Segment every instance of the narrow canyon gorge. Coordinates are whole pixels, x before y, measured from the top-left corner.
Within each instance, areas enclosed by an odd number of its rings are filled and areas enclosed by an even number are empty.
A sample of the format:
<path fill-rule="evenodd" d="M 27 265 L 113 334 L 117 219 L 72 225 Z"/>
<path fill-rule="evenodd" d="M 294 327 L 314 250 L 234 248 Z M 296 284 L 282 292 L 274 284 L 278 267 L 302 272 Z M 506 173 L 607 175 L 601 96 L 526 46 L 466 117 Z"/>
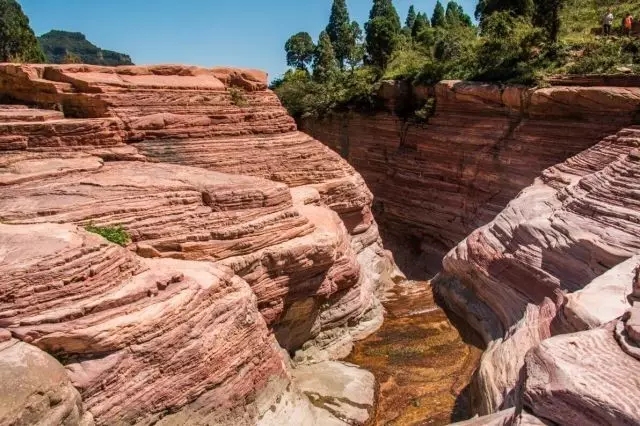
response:
<path fill-rule="evenodd" d="M 640 231 L 640 88 L 631 81 L 566 80 L 541 89 L 448 81 L 427 88 L 387 82 L 378 93 L 383 105 L 376 111 L 346 111 L 296 123 L 267 85 L 267 74 L 256 70 L 169 65 L 149 66 L 32 65 L 0 64 L 0 273 L 0 425 L 52 424 L 75 425 L 298 425 L 445 424 L 463 419 L 467 424 L 639 425 L 640 419 Z M 128 240 L 119 245 L 89 231 L 120 228 Z M 415 119 L 402 111 L 425 104 L 426 117 Z"/>

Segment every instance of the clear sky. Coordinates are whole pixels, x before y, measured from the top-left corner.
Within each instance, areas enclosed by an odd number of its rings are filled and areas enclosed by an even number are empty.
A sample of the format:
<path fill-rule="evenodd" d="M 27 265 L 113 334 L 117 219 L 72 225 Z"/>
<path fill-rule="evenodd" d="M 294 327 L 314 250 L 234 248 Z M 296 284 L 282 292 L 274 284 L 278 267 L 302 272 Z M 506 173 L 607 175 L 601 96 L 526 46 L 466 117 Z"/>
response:
<path fill-rule="evenodd" d="M 36 34 L 40 35 L 52 29 L 83 32 L 91 42 L 102 48 L 130 54 L 135 64 L 181 63 L 205 66 L 224 65 L 258 68 L 268 71 L 271 79 L 281 74 L 287 69 L 283 46 L 289 36 L 300 31 L 307 31 L 316 39 L 328 22 L 332 0 L 18 0 L 27 15 Z M 432 13 L 436 0 L 393 0 L 403 21 L 410 5 L 414 4 L 417 10 Z M 371 7 L 372 0 L 346 0 L 352 18 L 363 24 Z M 459 0 L 467 12 L 472 16 L 477 0 Z"/>

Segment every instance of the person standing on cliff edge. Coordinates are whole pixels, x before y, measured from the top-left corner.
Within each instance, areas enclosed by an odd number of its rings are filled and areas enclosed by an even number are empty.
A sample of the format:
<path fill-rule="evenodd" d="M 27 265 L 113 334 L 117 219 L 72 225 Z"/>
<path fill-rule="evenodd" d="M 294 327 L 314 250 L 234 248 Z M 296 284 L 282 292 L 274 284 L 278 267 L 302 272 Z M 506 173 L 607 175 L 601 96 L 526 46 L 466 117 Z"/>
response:
<path fill-rule="evenodd" d="M 633 23 L 633 18 L 631 14 L 629 13 L 628 12 L 623 20 L 623 34 L 626 36 L 630 36 L 631 34 Z"/>
<path fill-rule="evenodd" d="M 611 33 L 612 24 L 614 19 L 614 16 L 612 12 L 612 9 L 609 9 L 603 18 L 603 31 L 605 36 L 609 36 Z"/>

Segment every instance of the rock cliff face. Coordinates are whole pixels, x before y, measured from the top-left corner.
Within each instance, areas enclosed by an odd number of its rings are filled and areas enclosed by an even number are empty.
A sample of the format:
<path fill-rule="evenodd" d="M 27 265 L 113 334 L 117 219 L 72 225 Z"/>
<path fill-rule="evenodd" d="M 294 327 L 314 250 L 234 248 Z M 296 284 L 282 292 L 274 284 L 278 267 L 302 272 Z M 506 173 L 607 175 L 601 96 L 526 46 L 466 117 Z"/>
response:
<path fill-rule="evenodd" d="M 434 286 L 444 302 L 482 333 L 488 345 L 477 374 L 475 394 L 479 397 L 479 414 L 496 413 L 490 417 L 473 420 L 468 424 L 540 424 L 540 419 L 558 424 L 638 424 L 640 420 L 640 395 L 637 380 L 639 344 L 635 316 L 640 258 L 640 179 L 640 128 L 633 126 L 640 103 L 640 89 L 633 87 L 555 87 L 538 90 L 443 81 L 432 91 L 436 104 L 435 114 L 423 125 L 408 124 L 387 112 L 370 117 L 357 113 L 304 124 L 309 132 L 344 154 L 362 174 L 380 203 L 380 217 L 386 232 L 416 244 L 416 258 L 433 253 L 436 260 L 450 248 Z"/>
<path fill-rule="evenodd" d="M 637 268 L 640 263 L 640 205 L 638 201 L 640 157 L 636 147 L 640 145 L 640 129 L 629 126 L 565 162 L 547 170 L 500 213 L 494 221 L 474 232 L 448 254 L 444 261 L 444 271 L 435 283 L 449 305 L 475 325 L 489 343 L 478 374 L 479 391 L 483 396 L 482 412 L 491 412 L 517 404 L 524 405 L 536 415 L 560 424 L 637 424 L 640 420 L 640 406 L 635 372 L 640 365 L 634 355 L 638 350 L 632 317 L 622 318 L 637 298 Z"/>
<path fill-rule="evenodd" d="M 619 87 L 556 87 L 534 91 L 519 87 L 500 87 L 495 85 L 449 81 L 441 83 L 430 89 L 416 88 L 410 94 L 408 88 L 385 86 L 379 91 L 387 110 L 374 115 L 357 113 L 337 114 L 323 120 L 303 120 L 302 129 L 340 153 L 361 173 L 376 199 L 376 217 L 390 241 L 397 240 L 398 246 L 411 248 L 415 256 L 407 262 L 406 268 L 409 272 L 413 264 L 424 263 L 415 275 L 424 279 L 424 270 L 434 273 L 440 270 L 442 257 L 470 233 L 489 222 L 523 189 L 544 170 L 594 145 L 602 138 L 615 132 L 634 119 L 640 99 L 640 90 Z M 393 113 L 405 109 L 406 103 L 428 99 L 435 103 L 435 113 L 426 121 L 406 120 Z"/>
<path fill-rule="evenodd" d="M 368 372 L 327 360 L 347 356 L 354 338 L 362 338 L 381 324 L 382 310 L 375 294 L 399 276 L 389 253 L 383 249 L 370 209 L 372 197 L 360 176 L 335 153 L 299 131 L 266 85 L 266 75 L 258 71 L 169 66 L 111 68 L 85 65 L 51 66 L 2 64 L 0 68 L 0 97 L 11 104 L 0 108 L 0 270 L 6 279 L 0 284 L 0 330 L 17 349 L 26 346 L 38 360 L 50 352 L 66 369 L 68 379 L 62 375 L 51 385 L 65 390 L 67 424 L 94 421 L 98 424 L 306 423 L 339 424 L 366 421 L 368 413 L 361 392 L 374 384 Z M 364 384 L 360 392 L 337 384 L 330 388 L 315 376 L 313 382 L 292 373 L 287 351 L 297 362 L 327 362 L 327 378 L 340 371 Z M 122 248 L 82 229 L 88 225 L 99 227 L 123 226 L 132 241 Z M 37 412 L 6 388 L 15 402 L 6 413 L 0 408 L 0 418 Z M 339 398 L 342 407 L 329 411 L 311 403 L 310 394 Z M 50 384 L 34 382 L 34 390 Z"/>

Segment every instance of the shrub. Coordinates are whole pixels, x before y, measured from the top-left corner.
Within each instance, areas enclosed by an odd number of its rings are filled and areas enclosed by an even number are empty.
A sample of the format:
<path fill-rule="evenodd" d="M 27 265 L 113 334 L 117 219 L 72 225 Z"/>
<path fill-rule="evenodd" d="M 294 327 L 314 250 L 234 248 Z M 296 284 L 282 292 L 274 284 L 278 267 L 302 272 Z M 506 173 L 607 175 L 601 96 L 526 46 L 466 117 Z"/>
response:
<path fill-rule="evenodd" d="M 243 107 L 247 105 L 248 105 L 248 103 L 244 90 L 241 89 L 236 87 L 230 87 L 228 90 L 230 95 L 232 104 L 239 107 Z"/>
<path fill-rule="evenodd" d="M 580 53 L 576 55 L 574 62 L 567 67 L 567 72 L 571 74 L 579 74 L 606 73 L 615 72 L 617 67 L 622 66 L 626 66 L 636 70 L 640 64 L 640 41 L 633 39 L 622 39 L 620 40 L 609 40 L 593 42 L 589 42 L 578 46 L 573 46 L 573 50 Z"/>
<path fill-rule="evenodd" d="M 109 241 L 119 245 L 124 246 L 128 244 L 131 240 L 130 235 L 120 225 L 103 227 L 96 226 L 92 224 L 88 224 L 90 225 L 85 226 L 85 230 L 89 232 L 97 234 L 101 236 Z"/>

